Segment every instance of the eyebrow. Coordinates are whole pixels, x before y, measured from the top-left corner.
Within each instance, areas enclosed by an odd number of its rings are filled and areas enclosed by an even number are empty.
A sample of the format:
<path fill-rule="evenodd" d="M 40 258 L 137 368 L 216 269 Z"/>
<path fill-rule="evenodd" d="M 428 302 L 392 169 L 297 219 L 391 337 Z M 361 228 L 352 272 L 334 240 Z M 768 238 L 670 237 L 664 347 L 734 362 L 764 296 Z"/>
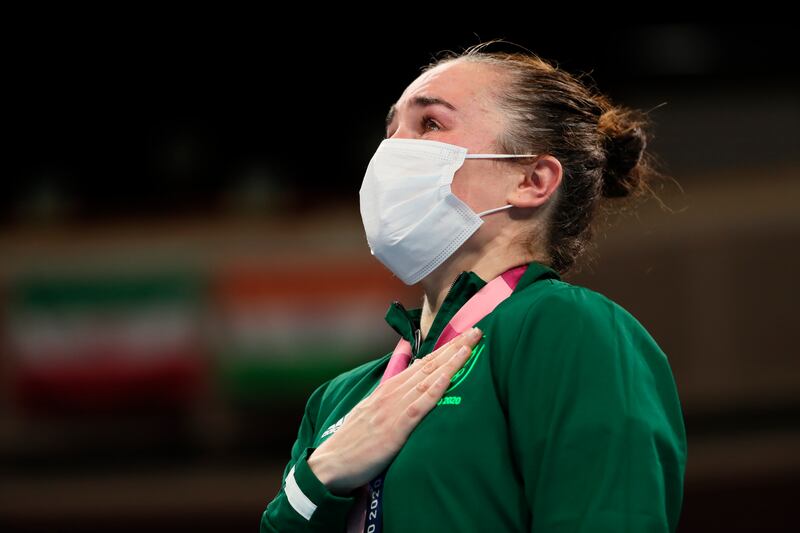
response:
<path fill-rule="evenodd" d="M 424 107 L 435 105 L 441 105 L 446 107 L 453 111 L 457 111 L 457 108 L 449 102 L 441 98 L 433 96 L 416 96 L 411 99 L 411 106 Z M 397 110 L 396 105 L 392 104 L 389 109 L 385 123 L 385 128 L 388 128 L 393 120 Z"/>

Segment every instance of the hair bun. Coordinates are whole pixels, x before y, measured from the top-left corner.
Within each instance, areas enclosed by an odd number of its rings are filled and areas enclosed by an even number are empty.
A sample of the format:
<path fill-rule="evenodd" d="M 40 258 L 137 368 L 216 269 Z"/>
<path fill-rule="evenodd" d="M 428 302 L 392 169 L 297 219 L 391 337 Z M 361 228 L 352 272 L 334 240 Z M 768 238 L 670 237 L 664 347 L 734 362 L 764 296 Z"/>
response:
<path fill-rule="evenodd" d="M 608 110 L 602 114 L 598 125 L 604 140 L 604 148 L 606 155 L 606 162 L 603 174 L 602 194 L 606 197 L 624 197 L 633 193 L 640 186 L 640 175 L 638 167 L 643 157 L 647 143 L 647 136 L 643 128 L 644 121 L 637 119 L 633 110 L 623 110 L 616 107 Z"/>

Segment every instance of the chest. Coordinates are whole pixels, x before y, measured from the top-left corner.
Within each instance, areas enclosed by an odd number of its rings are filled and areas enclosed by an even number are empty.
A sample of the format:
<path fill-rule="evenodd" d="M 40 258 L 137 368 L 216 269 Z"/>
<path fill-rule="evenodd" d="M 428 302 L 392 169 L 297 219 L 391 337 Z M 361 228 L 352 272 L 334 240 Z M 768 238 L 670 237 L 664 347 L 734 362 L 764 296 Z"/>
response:
<path fill-rule="evenodd" d="M 447 390 L 437 404 L 418 424 L 387 470 L 384 485 L 384 518 L 387 532 L 423 530 L 440 520 L 443 529 L 458 531 L 493 531 L 501 524 L 501 530 L 514 531 L 524 527 L 527 517 L 527 507 L 523 497 L 522 482 L 517 473 L 512 457 L 506 419 L 497 394 L 491 370 L 491 354 L 487 345 L 478 343 L 469 359 L 453 377 Z"/>
<path fill-rule="evenodd" d="M 417 425 L 386 471 L 383 489 L 383 516 L 385 532 L 427 530 L 437 524 L 444 530 L 481 531 L 500 529 L 506 531 L 523 531 L 530 519 L 521 481 L 512 456 L 507 423 L 496 388 L 491 363 L 491 343 L 480 341 L 473 349 L 470 357 L 453 377 L 445 392 L 435 405 Z M 378 377 L 370 390 L 345 398 L 318 429 L 317 446 L 341 426 L 349 410 L 378 385 Z"/>
<path fill-rule="evenodd" d="M 423 479 L 451 479 L 469 471 L 477 473 L 487 454 L 500 451 L 507 444 L 505 419 L 495 388 L 490 366 L 490 354 L 487 344 L 479 343 L 473 350 L 468 360 L 452 378 L 447 389 L 437 403 L 417 425 L 387 471 L 386 482 L 394 481 L 396 487 L 411 486 Z"/>

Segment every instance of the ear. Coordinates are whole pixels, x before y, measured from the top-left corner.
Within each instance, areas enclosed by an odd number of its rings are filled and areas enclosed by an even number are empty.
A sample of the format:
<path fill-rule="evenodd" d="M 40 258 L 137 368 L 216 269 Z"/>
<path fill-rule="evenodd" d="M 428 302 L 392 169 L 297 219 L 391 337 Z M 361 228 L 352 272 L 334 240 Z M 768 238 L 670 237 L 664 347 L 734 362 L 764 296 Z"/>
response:
<path fill-rule="evenodd" d="M 543 155 L 530 163 L 520 166 L 520 171 L 507 197 L 507 202 L 518 207 L 537 207 L 545 204 L 558 188 L 562 179 L 563 171 L 560 161 L 552 155 Z"/>

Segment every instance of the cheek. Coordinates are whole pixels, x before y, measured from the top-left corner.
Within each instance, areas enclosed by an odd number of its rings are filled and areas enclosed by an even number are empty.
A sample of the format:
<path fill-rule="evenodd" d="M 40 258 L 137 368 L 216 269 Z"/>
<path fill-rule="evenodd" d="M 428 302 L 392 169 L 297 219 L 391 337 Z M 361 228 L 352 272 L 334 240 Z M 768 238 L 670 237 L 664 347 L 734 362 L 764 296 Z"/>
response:
<path fill-rule="evenodd" d="M 466 160 L 465 165 L 460 168 L 455 175 L 451 187 L 455 195 L 470 205 L 480 204 L 482 198 L 487 197 L 490 192 L 489 188 L 491 183 L 490 174 L 492 171 L 490 166 L 484 160 Z"/>
<path fill-rule="evenodd" d="M 451 184 L 451 189 L 454 195 L 466 203 L 470 203 L 470 198 L 472 186 L 470 177 L 467 172 L 462 166 L 455 174 Z"/>

